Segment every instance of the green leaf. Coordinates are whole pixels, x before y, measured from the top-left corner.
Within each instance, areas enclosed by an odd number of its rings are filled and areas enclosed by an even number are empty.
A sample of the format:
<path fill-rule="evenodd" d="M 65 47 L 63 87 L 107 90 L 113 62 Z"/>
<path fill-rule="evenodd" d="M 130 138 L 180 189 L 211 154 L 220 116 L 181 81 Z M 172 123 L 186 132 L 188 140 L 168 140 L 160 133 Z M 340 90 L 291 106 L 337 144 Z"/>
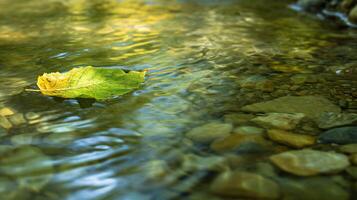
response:
<path fill-rule="evenodd" d="M 122 95 L 132 91 L 133 90 L 139 88 L 140 84 L 144 82 L 145 72 L 131 71 L 127 73 L 120 69 L 97 68 L 89 66 L 85 67 L 75 68 L 67 72 L 63 73 L 55 72 L 57 73 L 45 73 L 41 76 L 38 77 L 37 84 L 42 94 L 50 96 L 55 96 L 65 98 L 93 98 L 98 100 L 102 100 L 110 98 L 114 96 Z"/>

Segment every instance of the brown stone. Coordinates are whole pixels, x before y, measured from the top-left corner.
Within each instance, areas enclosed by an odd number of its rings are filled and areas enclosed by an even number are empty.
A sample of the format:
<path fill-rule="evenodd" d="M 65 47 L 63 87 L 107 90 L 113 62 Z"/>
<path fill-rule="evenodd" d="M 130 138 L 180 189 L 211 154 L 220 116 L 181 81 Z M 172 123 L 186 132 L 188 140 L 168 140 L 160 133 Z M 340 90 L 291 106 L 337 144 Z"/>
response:
<path fill-rule="evenodd" d="M 221 139 L 215 140 L 210 146 L 212 150 L 219 152 L 224 151 L 228 151 L 233 150 L 241 145 L 245 143 L 251 142 L 256 143 L 263 145 L 267 144 L 266 143 L 266 141 L 263 136 L 264 135 L 258 134 L 249 134 L 251 135 L 245 134 L 232 134 L 228 136 Z"/>
<path fill-rule="evenodd" d="M 236 171 L 232 172 L 228 171 L 218 176 L 213 182 L 211 186 L 211 191 L 216 194 L 223 196 L 236 197 L 242 197 L 258 199 L 278 199 L 280 195 L 280 189 L 277 183 L 271 180 L 260 175 L 248 172 Z"/>
<path fill-rule="evenodd" d="M 313 136 L 297 134 L 285 131 L 284 130 L 272 129 L 273 130 L 269 130 L 267 134 L 269 138 L 270 139 L 278 143 L 287 145 L 293 147 L 297 148 L 301 148 L 315 144 L 316 140 Z"/>
<path fill-rule="evenodd" d="M 296 175 L 303 176 L 310 176 L 320 174 L 326 174 L 339 172 L 343 170 L 349 166 L 349 162 L 348 158 L 344 154 L 340 154 L 332 152 L 326 152 L 314 150 L 306 149 L 304 150 L 298 150 L 285 152 L 271 156 L 270 159 L 273 163 L 281 169 L 285 171 Z"/>

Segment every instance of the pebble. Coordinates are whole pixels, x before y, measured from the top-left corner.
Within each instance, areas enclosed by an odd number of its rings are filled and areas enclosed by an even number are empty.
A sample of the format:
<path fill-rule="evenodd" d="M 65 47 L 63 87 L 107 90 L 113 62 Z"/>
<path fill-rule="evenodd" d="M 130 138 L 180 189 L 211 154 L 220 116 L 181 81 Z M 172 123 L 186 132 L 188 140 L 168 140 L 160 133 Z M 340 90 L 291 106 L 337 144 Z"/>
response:
<path fill-rule="evenodd" d="M 267 134 L 269 138 L 270 139 L 278 143 L 284 144 L 295 148 L 301 148 L 313 145 L 316 142 L 315 137 L 307 135 L 296 134 L 282 130 L 274 129 L 272 129 L 268 131 Z"/>
<path fill-rule="evenodd" d="M 230 151 L 236 150 L 240 148 L 245 148 L 248 146 L 244 146 L 244 144 L 253 143 L 253 144 L 257 144 L 261 146 L 266 146 L 267 142 L 261 134 L 232 134 L 228 136 L 220 139 L 215 140 L 210 146 L 212 150 L 217 152 Z"/>
<path fill-rule="evenodd" d="M 348 126 L 346 127 L 334 128 L 326 131 L 319 135 L 318 140 L 318 142 L 323 143 L 329 143 L 342 144 L 346 144 L 357 143 L 357 126 Z"/>
<path fill-rule="evenodd" d="M 263 134 L 265 130 L 261 128 L 253 126 L 240 126 L 236 128 L 233 131 L 233 133 L 242 134 Z"/>
<path fill-rule="evenodd" d="M 196 172 L 200 170 L 207 170 L 220 172 L 226 170 L 228 165 L 227 162 L 224 157 L 218 156 L 205 156 L 207 157 L 200 156 L 193 154 L 187 154 L 183 156 L 181 169 L 186 172 Z"/>
<path fill-rule="evenodd" d="M 280 189 L 278 184 L 271 180 L 260 175 L 254 173 L 239 171 L 228 171 L 223 173 L 216 178 L 211 185 L 211 191 L 216 194 L 223 196 L 227 196 L 236 198 L 240 197 L 244 198 L 249 198 L 278 199 L 280 196 Z"/>
<path fill-rule="evenodd" d="M 320 96 L 284 96 L 286 97 L 281 97 L 270 101 L 262 102 L 244 106 L 241 110 L 244 111 L 257 113 L 261 112 L 266 113 L 274 112 L 279 113 L 303 113 L 308 117 L 314 119 L 318 119 L 322 113 L 327 112 L 331 112 L 340 113 L 341 109 L 325 98 Z"/>
<path fill-rule="evenodd" d="M 339 149 L 341 152 L 349 154 L 357 153 L 357 143 L 353 143 L 355 144 L 349 144 L 341 146 Z"/>
<path fill-rule="evenodd" d="M 9 119 L 11 123 L 15 126 L 18 126 L 26 123 L 26 121 L 23 114 L 21 113 L 17 113 L 8 117 L 10 118 Z"/>
<path fill-rule="evenodd" d="M 341 126 L 351 125 L 356 124 L 357 126 L 357 114 L 353 113 L 340 113 L 326 112 L 328 113 L 323 113 L 317 121 L 318 127 L 322 129 L 327 129 L 336 127 Z"/>
<path fill-rule="evenodd" d="M 295 128 L 305 116 L 304 114 L 300 113 L 291 114 L 285 113 L 268 113 L 264 116 L 259 116 L 251 120 L 253 122 L 259 125 L 267 128 L 271 128 L 272 127 L 287 130 L 291 130 Z"/>
<path fill-rule="evenodd" d="M 350 12 L 349 11 L 349 16 L 348 16 L 350 21 L 354 23 L 357 23 L 357 6 L 356 4 Z"/>
<path fill-rule="evenodd" d="M 1 115 L 0 116 L 0 126 L 4 128 L 4 129 L 8 129 L 12 128 L 12 125 L 10 121 L 5 117 Z"/>
<path fill-rule="evenodd" d="M 266 77 L 259 75 L 253 75 L 251 76 L 242 78 L 242 80 L 238 82 L 242 88 L 255 89 L 260 90 L 266 92 L 271 92 L 274 90 L 274 86 L 272 81 L 267 79 Z"/>
<path fill-rule="evenodd" d="M 6 107 L 1 109 L 0 110 L 0 115 L 6 117 L 4 116 L 9 116 L 14 114 L 15 112 L 10 108 Z"/>
<path fill-rule="evenodd" d="M 306 149 L 300 150 L 289 151 L 274 155 L 269 158 L 276 166 L 285 171 L 295 175 L 304 176 L 310 176 L 314 175 L 323 174 L 335 173 L 343 170 L 349 166 L 349 162 L 348 157 L 343 154 Z"/>
<path fill-rule="evenodd" d="M 26 119 L 28 120 L 32 120 L 36 119 L 40 117 L 40 115 L 34 112 L 29 112 L 25 114 Z"/>
<path fill-rule="evenodd" d="M 195 142 L 202 143 L 209 143 L 216 139 L 225 137 L 226 136 L 230 135 L 231 130 L 232 132 L 233 127 L 231 124 L 225 123 L 216 122 L 212 122 L 207 124 L 197 127 L 194 128 L 187 133 L 186 136 L 187 137 Z"/>
<path fill-rule="evenodd" d="M 161 160 L 153 160 L 146 162 L 142 167 L 142 169 L 144 172 L 147 178 L 151 180 L 157 180 L 162 178 L 169 173 L 169 168 L 165 161 Z"/>
<path fill-rule="evenodd" d="M 280 178 L 277 180 L 280 185 L 282 193 L 284 200 L 349 200 L 349 194 L 344 188 L 337 184 L 329 177 L 322 177 L 316 176 L 318 177 L 305 177 L 304 179 L 292 178 Z"/>

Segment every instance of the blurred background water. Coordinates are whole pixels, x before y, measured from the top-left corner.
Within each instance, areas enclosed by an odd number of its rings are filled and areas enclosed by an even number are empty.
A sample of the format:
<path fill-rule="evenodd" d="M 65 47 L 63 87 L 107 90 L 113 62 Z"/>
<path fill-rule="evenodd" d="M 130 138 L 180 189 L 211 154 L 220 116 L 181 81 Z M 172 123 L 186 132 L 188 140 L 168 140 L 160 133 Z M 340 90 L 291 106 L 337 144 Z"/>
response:
<path fill-rule="evenodd" d="M 337 104 L 353 111 L 357 106 L 350 89 L 354 83 L 357 47 L 357 31 L 340 27 L 312 16 L 299 13 L 287 8 L 292 1 L 286 0 L 269 1 L 253 0 L 49 0 L 0 0 L 0 107 L 11 113 L 10 124 L 5 123 L 0 130 L 0 193 L 1 199 L 66 199 L 70 200 L 81 199 L 91 200 L 104 199 L 187 199 L 218 198 L 208 192 L 209 180 L 219 171 L 224 169 L 219 159 L 226 158 L 231 155 L 212 153 L 207 147 L 194 144 L 183 135 L 193 127 L 215 120 L 223 120 L 228 114 L 237 113 L 243 105 L 267 100 L 286 95 L 317 94 L 329 97 Z M 140 89 L 132 93 L 104 102 L 89 102 L 85 100 L 60 100 L 30 92 L 24 92 L 24 88 L 34 87 L 37 76 L 45 72 L 64 72 L 76 66 L 89 66 L 135 70 L 149 69 L 146 81 Z M 323 76 L 327 81 L 322 84 L 313 84 L 296 89 L 286 84 L 295 74 L 307 74 L 319 77 Z M 255 162 L 267 152 L 262 152 L 250 158 Z M 212 170 L 212 160 L 206 161 L 207 157 L 217 159 Z M 254 82 L 261 82 L 263 86 L 255 86 Z"/>

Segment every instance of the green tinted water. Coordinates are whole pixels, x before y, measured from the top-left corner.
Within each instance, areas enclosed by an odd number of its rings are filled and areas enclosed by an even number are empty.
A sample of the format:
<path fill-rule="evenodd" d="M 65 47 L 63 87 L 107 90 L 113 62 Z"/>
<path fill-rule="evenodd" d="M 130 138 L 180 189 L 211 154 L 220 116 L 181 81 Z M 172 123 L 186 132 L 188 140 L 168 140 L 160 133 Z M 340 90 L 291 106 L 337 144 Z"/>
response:
<path fill-rule="evenodd" d="M 195 145 L 183 135 L 192 128 L 212 120 L 222 120 L 229 114 L 238 113 L 243 105 L 267 100 L 286 95 L 318 94 L 329 98 L 337 104 L 350 111 L 356 109 L 352 87 L 355 72 L 357 47 L 357 31 L 336 27 L 315 17 L 294 12 L 287 7 L 291 1 L 273 1 L 269 2 L 254 0 L 245 1 L 173 0 L 117 0 L 72 0 L 68 1 L 50 0 L 1 0 L 0 8 L 0 108 L 10 109 L 14 114 L 7 127 L 1 128 L 0 163 L 0 199 L 171 199 L 198 198 L 215 198 L 206 189 L 215 173 L 195 165 L 207 165 L 196 159 L 187 160 L 187 154 L 193 154 L 207 157 L 216 155 L 205 146 Z M 87 65 L 135 70 L 149 69 L 147 79 L 142 88 L 130 94 L 105 102 L 91 102 L 80 100 L 59 100 L 36 93 L 24 92 L 23 88 L 35 87 L 36 77 L 44 72 L 66 71 L 74 67 Z M 325 82 L 295 87 L 290 82 L 290 77 L 297 74 L 309 74 L 324 78 Z M 268 85 L 258 86 L 250 83 L 268 79 Z M 260 159 L 263 153 L 254 156 L 254 162 Z M 230 155 L 223 154 L 217 156 L 226 157 Z"/>

